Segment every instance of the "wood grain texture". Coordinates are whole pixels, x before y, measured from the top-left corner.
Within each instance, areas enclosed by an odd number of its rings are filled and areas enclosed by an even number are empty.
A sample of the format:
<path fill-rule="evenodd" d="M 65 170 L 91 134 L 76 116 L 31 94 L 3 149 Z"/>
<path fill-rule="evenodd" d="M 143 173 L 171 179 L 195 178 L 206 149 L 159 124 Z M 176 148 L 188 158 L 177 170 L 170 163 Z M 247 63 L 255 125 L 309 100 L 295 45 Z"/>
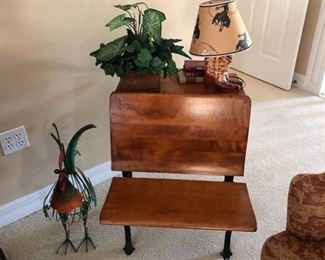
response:
<path fill-rule="evenodd" d="M 121 91 L 122 87 L 111 95 L 110 105 L 112 170 L 129 171 L 164 172 L 206 174 L 241 176 L 244 172 L 245 154 L 246 150 L 250 116 L 250 99 L 242 92 L 228 94 L 215 92 L 201 84 L 178 84 L 171 80 L 162 80 L 161 93 L 134 93 Z"/>
<path fill-rule="evenodd" d="M 114 177 L 109 192 L 101 212 L 100 219 L 101 224 L 143 226 L 200 229 L 244 231 L 251 232 L 256 231 L 256 221 L 247 190 L 246 184 L 242 183 L 233 183 L 202 181 L 184 180 L 157 179 L 141 178 L 124 178 Z"/>

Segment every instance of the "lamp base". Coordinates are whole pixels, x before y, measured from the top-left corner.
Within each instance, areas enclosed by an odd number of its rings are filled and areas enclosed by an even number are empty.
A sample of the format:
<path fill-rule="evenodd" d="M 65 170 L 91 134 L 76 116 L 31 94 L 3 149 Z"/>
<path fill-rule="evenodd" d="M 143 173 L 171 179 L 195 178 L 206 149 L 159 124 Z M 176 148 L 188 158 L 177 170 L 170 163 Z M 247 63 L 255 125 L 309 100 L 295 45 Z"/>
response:
<path fill-rule="evenodd" d="M 205 72 L 204 79 L 205 84 L 207 87 L 211 87 L 215 88 L 220 91 L 225 92 L 236 92 L 244 88 L 245 87 L 245 83 L 243 79 L 242 79 L 235 73 L 228 73 L 228 80 L 224 82 L 220 82 L 216 81 L 214 77 L 206 73 Z"/>
<path fill-rule="evenodd" d="M 245 85 L 244 80 L 239 77 L 234 73 L 229 73 L 229 65 L 232 61 L 232 57 L 228 55 L 229 56 L 209 57 L 205 57 L 206 69 L 204 79 L 206 87 L 213 87 L 220 91 L 225 92 L 236 92 L 242 89 Z"/>

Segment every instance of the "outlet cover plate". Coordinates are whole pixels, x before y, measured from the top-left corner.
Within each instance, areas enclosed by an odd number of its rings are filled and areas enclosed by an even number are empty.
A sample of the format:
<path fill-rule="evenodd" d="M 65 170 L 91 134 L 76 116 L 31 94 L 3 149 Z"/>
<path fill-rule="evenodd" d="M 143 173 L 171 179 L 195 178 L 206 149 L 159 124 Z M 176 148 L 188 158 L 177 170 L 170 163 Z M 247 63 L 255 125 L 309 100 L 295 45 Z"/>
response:
<path fill-rule="evenodd" d="M 14 153 L 23 149 L 30 146 L 26 131 L 24 126 L 21 126 L 16 128 L 0 133 L 0 143 L 2 150 L 4 156 Z"/>

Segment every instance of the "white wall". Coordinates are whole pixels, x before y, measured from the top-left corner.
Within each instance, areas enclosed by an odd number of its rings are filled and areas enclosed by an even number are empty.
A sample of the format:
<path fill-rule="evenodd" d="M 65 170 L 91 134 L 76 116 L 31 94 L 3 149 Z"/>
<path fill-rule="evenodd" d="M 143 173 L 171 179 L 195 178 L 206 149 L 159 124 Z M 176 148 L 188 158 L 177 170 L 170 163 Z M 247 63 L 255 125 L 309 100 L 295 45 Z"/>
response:
<path fill-rule="evenodd" d="M 115 4 L 131 3 L 129 1 L 105 1 L 77 0 L 63 1 L 47 0 L 35 1 L 1 0 L 0 6 L 0 132 L 25 124 L 30 141 L 31 147 L 6 157 L 0 156 L 0 206 L 52 183 L 57 177 L 54 173 L 58 152 L 57 147 L 50 137 L 51 123 L 56 121 L 66 142 L 76 130 L 87 123 L 93 123 L 98 127 L 84 134 L 79 142 L 82 155 L 76 163 L 85 170 L 109 160 L 109 139 L 108 98 L 110 93 L 116 86 L 118 79 L 105 76 L 102 71 L 94 66 L 94 59 L 88 54 L 97 48 L 101 42 L 107 42 L 122 34 L 122 30 L 110 33 L 104 25 L 120 11 L 112 7 Z M 147 1 L 147 5 L 165 12 L 167 19 L 163 26 L 163 36 L 170 38 L 179 38 L 184 40 L 185 49 L 188 50 L 196 17 L 199 1 L 170 1 Z M 180 67 L 184 58 L 178 57 L 177 61 Z"/>

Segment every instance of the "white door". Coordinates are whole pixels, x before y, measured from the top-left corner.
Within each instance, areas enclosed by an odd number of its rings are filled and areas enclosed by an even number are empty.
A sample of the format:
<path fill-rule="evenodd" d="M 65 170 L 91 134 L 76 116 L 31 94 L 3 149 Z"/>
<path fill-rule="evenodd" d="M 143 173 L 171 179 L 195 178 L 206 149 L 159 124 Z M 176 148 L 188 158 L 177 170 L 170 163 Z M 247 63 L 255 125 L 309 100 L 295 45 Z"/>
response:
<path fill-rule="evenodd" d="M 296 60 L 307 8 L 308 0 L 237 0 L 237 4 L 242 17 L 253 42 L 253 46 L 247 51 L 234 56 L 233 59 L 232 67 L 238 70 L 275 85 L 286 90 L 290 90 L 293 77 Z"/>

